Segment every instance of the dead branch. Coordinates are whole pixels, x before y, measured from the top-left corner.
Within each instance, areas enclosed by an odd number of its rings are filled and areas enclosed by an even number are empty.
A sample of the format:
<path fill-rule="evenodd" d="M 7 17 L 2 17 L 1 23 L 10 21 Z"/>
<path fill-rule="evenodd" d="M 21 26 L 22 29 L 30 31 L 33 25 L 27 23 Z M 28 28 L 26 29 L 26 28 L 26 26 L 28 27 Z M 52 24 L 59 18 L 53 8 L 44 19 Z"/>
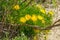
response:
<path fill-rule="evenodd" d="M 53 22 L 55 23 L 45 28 L 41 28 L 40 26 L 35 25 L 23 24 L 17 24 L 5 23 L 4 24 L 5 26 L 9 25 L 13 27 L 14 26 L 19 26 L 17 27 L 25 26 L 30 27 L 41 30 L 49 30 L 53 28 L 54 27 L 59 27 L 60 26 L 60 22 L 59 24 L 55 24 L 60 21 L 60 19 L 58 20 L 55 22 Z M 0 27 L 1 30 L 6 31 L 8 29 L 1 29 Z M 0 22 L 0 25 L 4 23 L 3 22 Z"/>
<path fill-rule="evenodd" d="M 58 20 L 55 22 L 53 22 L 55 23 L 45 28 L 41 28 L 40 26 L 35 25 L 23 24 L 10 24 L 8 25 L 15 26 L 26 26 L 30 27 L 41 30 L 49 30 L 53 28 L 53 27 L 57 27 L 60 26 L 60 24 L 54 24 L 60 21 L 60 19 Z"/>
<path fill-rule="evenodd" d="M 60 21 L 60 18 L 59 20 L 55 21 L 53 25 L 57 24 L 56 23 Z"/>

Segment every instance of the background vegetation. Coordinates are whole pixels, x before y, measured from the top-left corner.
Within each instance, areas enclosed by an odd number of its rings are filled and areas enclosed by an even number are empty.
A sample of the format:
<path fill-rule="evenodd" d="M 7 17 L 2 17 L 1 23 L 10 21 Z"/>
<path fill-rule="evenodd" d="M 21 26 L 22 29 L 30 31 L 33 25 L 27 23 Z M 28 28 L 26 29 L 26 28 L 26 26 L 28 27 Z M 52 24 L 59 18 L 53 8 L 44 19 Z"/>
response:
<path fill-rule="evenodd" d="M 46 0 L 40 0 L 40 3 L 39 0 L 37 0 L 37 2 L 34 1 L 36 0 L 0 0 L 0 24 L 1 24 L 0 28 L 1 32 L 0 33 L 1 37 L 0 38 L 3 40 L 34 40 L 37 38 L 34 38 L 35 35 L 41 32 L 41 30 L 46 30 L 45 28 L 47 28 L 52 25 L 52 21 L 54 14 L 55 13 L 51 10 L 47 11 L 43 5 L 42 7 L 42 3 L 46 2 L 44 1 Z M 54 4 L 55 6 L 55 0 L 51 2 Z M 45 31 L 45 32 L 46 32 L 47 31 Z"/>

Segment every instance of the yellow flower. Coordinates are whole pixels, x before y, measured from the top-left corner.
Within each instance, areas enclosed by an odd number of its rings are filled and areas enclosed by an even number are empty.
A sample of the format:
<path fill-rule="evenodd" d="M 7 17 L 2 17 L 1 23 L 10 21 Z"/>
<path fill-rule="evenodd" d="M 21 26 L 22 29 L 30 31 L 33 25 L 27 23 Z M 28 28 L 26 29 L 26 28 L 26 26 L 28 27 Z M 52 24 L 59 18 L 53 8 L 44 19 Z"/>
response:
<path fill-rule="evenodd" d="M 45 30 L 46 34 L 51 30 Z"/>
<path fill-rule="evenodd" d="M 41 31 L 38 29 L 34 29 L 34 32 L 39 33 Z"/>
<path fill-rule="evenodd" d="M 37 3 L 36 7 L 41 8 L 42 8 L 42 5 L 38 4 Z"/>
<path fill-rule="evenodd" d="M 32 15 L 31 20 L 33 21 L 37 21 L 37 16 L 36 15 Z"/>
<path fill-rule="evenodd" d="M 20 22 L 25 23 L 26 21 L 27 20 L 23 17 L 21 17 L 20 20 Z"/>
<path fill-rule="evenodd" d="M 46 12 L 46 10 L 45 9 L 41 9 L 40 11 L 45 14 Z"/>
<path fill-rule="evenodd" d="M 42 20 L 42 23 L 45 23 L 45 20 Z"/>
<path fill-rule="evenodd" d="M 50 15 L 53 15 L 54 13 L 52 10 L 48 12 Z"/>
<path fill-rule="evenodd" d="M 34 36 L 33 40 L 37 40 L 37 36 Z"/>
<path fill-rule="evenodd" d="M 19 5 L 16 5 L 12 8 L 18 10 L 20 9 Z"/>
<path fill-rule="evenodd" d="M 45 19 L 41 16 L 39 15 L 38 15 L 38 19 L 41 20 Z"/>
<path fill-rule="evenodd" d="M 31 18 L 32 17 L 28 14 L 26 15 L 25 16 L 26 20 L 30 20 Z"/>

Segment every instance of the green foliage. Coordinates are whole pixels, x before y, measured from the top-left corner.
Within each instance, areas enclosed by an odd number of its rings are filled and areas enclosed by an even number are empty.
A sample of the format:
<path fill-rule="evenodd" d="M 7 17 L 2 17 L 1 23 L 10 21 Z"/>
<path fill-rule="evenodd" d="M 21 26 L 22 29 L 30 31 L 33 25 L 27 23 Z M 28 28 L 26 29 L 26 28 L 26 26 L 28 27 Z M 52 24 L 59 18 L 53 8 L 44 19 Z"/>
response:
<path fill-rule="evenodd" d="M 13 20 L 11 22 L 13 22 L 14 21 L 15 23 L 21 24 L 20 19 L 21 17 L 25 17 L 25 15 L 29 14 L 30 16 L 35 15 L 38 16 L 39 15 L 45 18 L 44 19 L 47 22 L 44 24 L 41 22 L 41 20 L 38 20 L 34 22 L 31 19 L 30 20 L 26 21 L 26 24 L 30 24 L 30 25 L 37 25 L 41 27 L 46 27 L 47 25 L 50 25 L 51 22 L 51 16 L 49 16 L 49 14 L 47 14 L 46 13 L 44 14 L 44 13 L 42 13 L 40 10 L 45 10 L 45 9 L 39 9 L 34 6 L 29 6 L 24 9 L 23 10 L 21 9 L 21 10 L 15 10 L 10 14 L 10 18 L 8 16 L 9 20 Z M 12 18 L 10 19 L 10 18 Z M 23 20 L 23 21 L 25 21 Z"/>
<path fill-rule="evenodd" d="M 29 27 L 25 26 L 27 27 L 24 26 L 23 31 L 26 36 L 30 37 L 35 35 L 37 33 L 35 33 L 33 28 Z"/>
<path fill-rule="evenodd" d="M 8 13 L 7 14 L 6 17 L 8 18 L 6 19 L 8 22 L 11 22 L 11 23 L 18 23 L 18 24 L 23 24 L 20 22 L 20 19 L 21 17 L 25 17 L 25 15 L 29 14 L 30 16 L 35 15 L 38 16 L 39 15 L 45 18 L 44 19 L 46 22 L 44 27 L 47 26 L 49 24 L 50 25 L 52 19 L 51 16 L 49 16 L 49 14 L 46 13 L 45 11 L 45 14 L 43 12 L 44 12 L 45 8 L 42 7 L 42 8 L 38 8 L 36 7 L 37 4 L 32 6 L 32 5 L 28 6 L 25 8 L 25 6 L 27 5 L 28 2 L 25 2 L 21 4 L 20 3 L 18 3 L 19 2 L 21 1 L 19 0 L 15 2 L 15 0 L 13 4 L 13 0 L 8 0 L 8 2 L 7 1 L 3 1 L 1 2 L 2 5 L 0 5 L 5 8 L 6 7 L 6 10 L 9 10 L 7 11 Z M 37 25 L 43 27 L 44 24 L 42 23 L 41 20 L 38 20 L 34 22 L 32 20 L 29 20 L 25 24 Z M 18 7 L 14 7 L 18 5 Z M 41 10 L 43 11 L 41 12 Z M 17 2 L 17 3 L 16 3 Z M 2 10 L 3 11 L 3 10 Z M 31 21 L 31 22 L 30 22 Z"/>

